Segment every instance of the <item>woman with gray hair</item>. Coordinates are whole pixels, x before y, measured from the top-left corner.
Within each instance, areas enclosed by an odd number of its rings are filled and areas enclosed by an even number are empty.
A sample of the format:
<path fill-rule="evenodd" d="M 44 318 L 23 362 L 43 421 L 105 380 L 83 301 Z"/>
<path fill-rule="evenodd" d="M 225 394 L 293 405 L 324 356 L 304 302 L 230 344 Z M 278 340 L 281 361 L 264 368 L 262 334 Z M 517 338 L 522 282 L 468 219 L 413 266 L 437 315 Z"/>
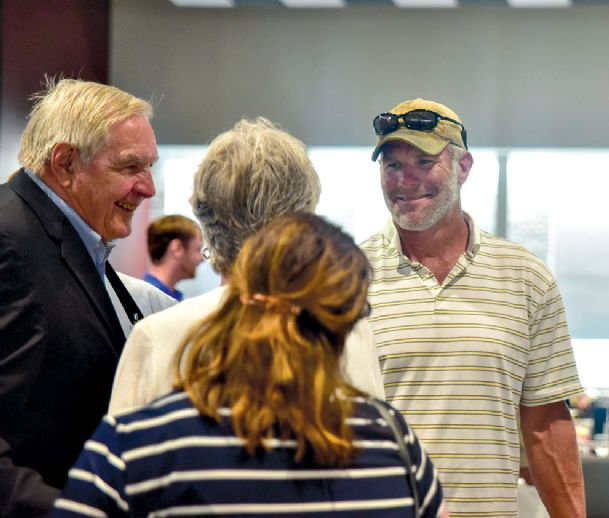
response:
<path fill-rule="evenodd" d="M 277 216 L 300 211 L 313 212 L 319 200 L 321 187 L 318 176 L 306 153 L 305 145 L 264 118 L 259 118 L 254 121 L 242 120 L 232 129 L 219 135 L 211 144 L 208 151 L 195 176 L 191 205 L 203 228 L 205 240 L 210 250 L 212 268 L 222 276 L 228 276 L 244 240 Z"/>
<path fill-rule="evenodd" d="M 174 382 L 173 360 L 181 342 L 193 326 L 220 306 L 226 295 L 226 286 L 235 260 L 245 240 L 276 217 L 295 212 L 313 212 L 319 200 L 320 186 L 318 175 L 308 157 L 303 143 L 264 118 L 253 120 L 241 120 L 232 129 L 215 137 L 196 173 L 191 205 L 202 226 L 204 238 L 210 249 L 212 268 L 221 276 L 222 286 L 197 297 L 190 298 L 169 309 L 146 318 L 135 326 L 123 350 L 115 380 L 109 410 L 111 414 L 143 405 L 171 390 Z M 344 372 L 349 380 L 360 390 L 382 398 L 384 394 L 373 336 L 367 320 L 363 318 L 348 337 L 342 359 Z"/>

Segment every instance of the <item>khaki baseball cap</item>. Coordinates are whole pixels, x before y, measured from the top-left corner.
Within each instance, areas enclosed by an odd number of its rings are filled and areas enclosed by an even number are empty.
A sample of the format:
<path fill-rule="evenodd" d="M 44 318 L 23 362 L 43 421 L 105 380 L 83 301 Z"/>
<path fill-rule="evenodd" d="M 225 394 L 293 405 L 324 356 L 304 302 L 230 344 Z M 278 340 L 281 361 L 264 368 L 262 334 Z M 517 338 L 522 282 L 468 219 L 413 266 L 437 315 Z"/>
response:
<path fill-rule="evenodd" d="M 437 102 L 419 98 L 405 101 L 392 108 L 388 113 L 396 115 L 401 115 L 419 110 L 431 111 L 441 117 L 433 129 L 425 130 L 410 129 L 401 125 L 394 131 L 378 136 L 377 143 L 372 155 L 372 160 L 376 161 L 385 143 L 392 141 L 404 141 L 430 155 L 436 155 L 442 152 L 448 144 L 452 143 L 462 148 L 467 149 L 465 130 L 458 115 L 451 109 Z"/>

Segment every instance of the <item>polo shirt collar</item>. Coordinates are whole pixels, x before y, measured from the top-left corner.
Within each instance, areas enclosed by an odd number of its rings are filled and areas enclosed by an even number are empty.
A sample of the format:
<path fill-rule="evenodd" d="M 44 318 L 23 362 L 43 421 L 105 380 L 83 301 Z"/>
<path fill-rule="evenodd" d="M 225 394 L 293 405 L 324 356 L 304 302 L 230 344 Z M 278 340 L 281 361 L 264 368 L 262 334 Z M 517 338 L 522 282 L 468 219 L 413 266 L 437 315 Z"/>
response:
<path fill-rule="evenodd" d="M 472 218 L 467 212 L 463 212 L 464 218 L 469 230 L 469 235 L 467 247 L 465 254 L 469 259 L 473 258 L 479 250 L 481 238 L 480 230 Z M 396 226 L 391 217 L 384 226 L 383 233 L 388 240 L 390 248 L 396 250 L 399 254 L 403 255 L 400 239 Z"/>

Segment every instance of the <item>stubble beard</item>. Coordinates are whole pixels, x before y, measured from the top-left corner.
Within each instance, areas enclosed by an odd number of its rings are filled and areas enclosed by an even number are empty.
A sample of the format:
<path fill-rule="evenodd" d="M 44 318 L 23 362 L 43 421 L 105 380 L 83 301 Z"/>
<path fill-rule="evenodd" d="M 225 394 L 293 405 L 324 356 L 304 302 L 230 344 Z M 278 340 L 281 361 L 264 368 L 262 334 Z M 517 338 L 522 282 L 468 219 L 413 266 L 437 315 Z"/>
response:
<path fill-rule="evenodd" d="M 458 164 L 454 164 L 449 180 L 432 202 L 432 204 L 421 212 L 413 213 L 403 213 L 400 209 L 397 203 L 391 200 L 387 193 L 384 192 L 385 201 L 392 214 L 393 220 L 400 228 L 410 231 L 427 231 L 443 219 L 459 200 Z"/>

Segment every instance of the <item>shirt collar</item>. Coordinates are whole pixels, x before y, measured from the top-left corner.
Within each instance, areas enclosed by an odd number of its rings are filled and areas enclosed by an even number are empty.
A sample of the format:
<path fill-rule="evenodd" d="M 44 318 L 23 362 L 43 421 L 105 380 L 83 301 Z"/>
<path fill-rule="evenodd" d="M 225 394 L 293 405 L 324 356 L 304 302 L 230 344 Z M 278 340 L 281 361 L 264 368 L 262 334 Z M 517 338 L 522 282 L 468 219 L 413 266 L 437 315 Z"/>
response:
<path fill-rule="evenodd" d="M 475 223 L 471 216 L 467 213 L 463 212 L 464 218 L 469 230 L 469 236 L 467 246 L 465 253 L 468 258 L 473 258 L 479 249 L 480 245 L 480 230 Z M 383 233 L 389 241 L 389 247 L 394 249 L 403 256 L 403 253 L 399 236 L 396 226 L 392 219 L 390 218 L 383 229 Z"/>
<path fill-rule="evenodd" d="M 153 285 L 168 295 L 179 301 L 183 300 L 183 293 L 179 290 L 173 289 L 166 285 L 155 276 L 148 272 L 146 272 L 144 276 L 144 280 Z"/>
<path fill-rule="evenodd" d="M 480 243 L 481 239 L 480 230 L 476 224 L 471 216 L 467 213 L 463 212 L 464 217 L 469 229 L 469 237 L 466 251 L 465 252 L 468 258 L 473 258 L 476 254 L 480 247 Z"/>
<path fill-rule="evenodd" d="M 100 235 L 89 226 L 74 209 L 70 206 L 39 177 L 31 170 L 25 168 L 25 172 L 29 177 L 50 199 L 61 211 L 76 230 L 87 250 L 103 280 L 105 273 L 105 264 L 111 251 L 114 247 L 116 243 L 113 241 L 108 243 L 104 242 Z"/>

